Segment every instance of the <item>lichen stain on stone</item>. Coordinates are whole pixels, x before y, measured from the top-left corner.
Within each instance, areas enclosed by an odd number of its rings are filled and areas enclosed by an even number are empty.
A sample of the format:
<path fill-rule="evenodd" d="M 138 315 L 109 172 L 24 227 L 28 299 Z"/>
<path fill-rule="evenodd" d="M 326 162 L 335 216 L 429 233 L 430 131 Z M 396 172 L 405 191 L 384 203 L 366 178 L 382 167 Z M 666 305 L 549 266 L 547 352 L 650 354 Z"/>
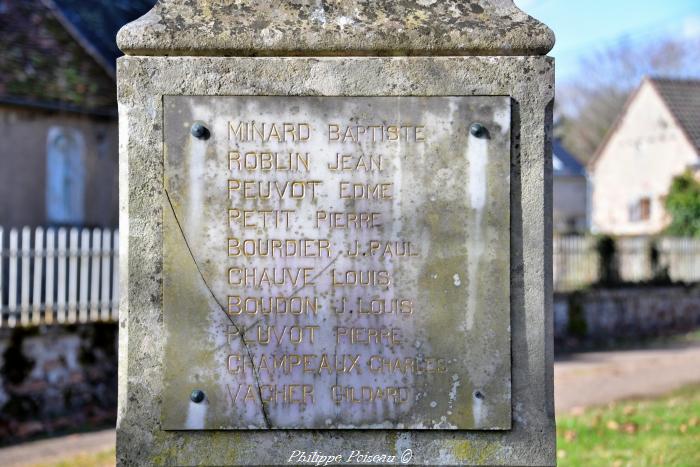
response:
<path fill-rule="evenodd" d="M 153 444 L 162 448 L 153 454 L 150 459 L 152 464 L 158 466 L 185 465 L 237 465 L 241 457 L 241 453 L 255 448 L 255 444 L 251 444 L 238 432 L 227 432 L 209 431 L 188 439 L 187 445 L 184 443 L 183 436 L 178 433 L 160 431 L 154 434 Z"/>
<path fill-rule="evenodd" d="M 495 461 L 494 456 L 498 449 L 498 444 L 493 442 L 485 442 L 462 440 L 455 440 L 449 442 L 454 459 L 462 463 L 466 463 L 478 465 L 485 465 Z"/>

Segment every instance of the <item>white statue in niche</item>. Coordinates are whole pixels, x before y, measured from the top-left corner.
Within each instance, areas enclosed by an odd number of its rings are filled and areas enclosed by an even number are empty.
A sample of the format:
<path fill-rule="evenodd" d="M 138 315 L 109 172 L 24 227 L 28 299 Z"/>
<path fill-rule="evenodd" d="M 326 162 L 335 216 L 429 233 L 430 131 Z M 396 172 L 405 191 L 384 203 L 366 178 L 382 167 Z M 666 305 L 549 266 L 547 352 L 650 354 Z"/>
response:
<path fill-rule="evenodd" d="M 51 127 L 48 132 L 47 143 L 47 173 L 46 198 L 47 220 L 53 224 L 62 224 L 76 225 L 84 223 L 85 183 L 85 144 L 83 136 L 79 130 L 62 127 Z"/>

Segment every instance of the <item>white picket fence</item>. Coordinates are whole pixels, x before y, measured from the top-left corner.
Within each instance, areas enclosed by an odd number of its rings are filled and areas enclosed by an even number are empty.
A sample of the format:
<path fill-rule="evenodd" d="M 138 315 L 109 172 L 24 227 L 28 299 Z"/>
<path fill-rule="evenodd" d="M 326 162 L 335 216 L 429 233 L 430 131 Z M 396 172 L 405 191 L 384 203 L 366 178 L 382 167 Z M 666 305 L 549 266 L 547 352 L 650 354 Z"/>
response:
<path fill-rule="evenodd" d="M 599 276 L 599 261 L 595 238 L 587 236 L 555 236 L 553 240 L 553 274 L 555 291 L 563 291 L 574 290 L 585 287 L 595 282 Z"/>
<path fill-rule="evenodd" d="M 31 326 L 56 323 L 67 324 L 117 320 L 119 296 L 118 273 L 118 230 L 94 229 L 36 228 L 33 233 L 31 228 L 5 230 L 0 226 L 0 327 Z"/>
<path fill-rule="evenodd" d="M 652 247 L 656 248 L 657 262 L 656 268 L 665 271 L 672 282 L 700 283 L 700 239 L 692 238 L 658 237 L 624 237 L 615 239 L 616 263 L 621 281 L 630 283 L 654 280 L 655 272 L 652 257 Z M 555 236 L 553 243 L 553 256 L 554 290 L 559 291 L 568 291 L 584 288 L 596 282 L 600 276 L 600 257 L 596 246 L 597 238 L 589 236 Z"/>

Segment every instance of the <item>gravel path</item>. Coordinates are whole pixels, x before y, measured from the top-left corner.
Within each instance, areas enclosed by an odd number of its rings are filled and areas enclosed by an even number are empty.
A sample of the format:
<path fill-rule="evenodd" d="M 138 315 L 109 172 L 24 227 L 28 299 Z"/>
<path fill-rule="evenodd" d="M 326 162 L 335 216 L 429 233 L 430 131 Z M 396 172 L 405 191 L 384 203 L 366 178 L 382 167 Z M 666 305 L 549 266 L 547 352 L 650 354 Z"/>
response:
<path fill-rule="evenodd" d="M 653 349 L 606 352 L 596 352 L 576 354 L 555 362 L 554 377 L 556 413 L 565 413 L 586 407 L 602 405 L 624 399 L 660 395 L 689 384 L 700 383 L 700 345 L 694 344 L 679 348 Z"/>
<path fill-rule="evenodd" d="M 107 450 L 113 447 L 116 441 L 116 435 L 115 430 L 109 429 L 101 431 L 77 434 L 25 443 L 18 445 L 0 449 L 0 466 L 7 467 L 25 466 L 49 462 L 72 457 L 80 453 L 95 453 Z"/>

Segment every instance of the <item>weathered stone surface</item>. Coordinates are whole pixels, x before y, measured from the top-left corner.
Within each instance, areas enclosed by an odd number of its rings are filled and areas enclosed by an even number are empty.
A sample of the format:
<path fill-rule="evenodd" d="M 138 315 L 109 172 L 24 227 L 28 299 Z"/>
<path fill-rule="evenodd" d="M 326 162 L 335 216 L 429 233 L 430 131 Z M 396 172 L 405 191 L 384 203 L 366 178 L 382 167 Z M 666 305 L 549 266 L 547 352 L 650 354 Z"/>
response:
<path fill-rule="evenodd" d="M 355 428 L 457 429 L 509 429 L 511 424 L 510 375 L 510 97 L 498 96 L 400 97 L 164 96 L 164 291 L 165 363 L 162 423 L 166 429 Z M 208 137 L 196 138 L 190 130 L 196 121 L 208 128 Z M 204 390 L 206 400 L 192 402 L 191 391 Z M 469 131 L 475 121 L 483 126 L 482 133 Z"/>
<path fill-rule="evenodd" d="M 125 26 L 118 34 L 118 45 L 128 55 L 188 55 L 247 56 L 312 56 L 477 55 L 544 55 L 554 46 L 554 35 L 546 26 L 518 9 L 511 0 L 375 0 L 371 1 L 349 0 L 277 0 L 266 2 L 254 0 L 225 1 L 205 0 L 160 0 L 153 10 L 140 19 Z"/>
<path fill-rule="evenodd" d="M 120 405 L 118 427 L 118 459 L 121 464 L 217 465 L 286 463 L 293 450 L 318 451 L 348 455 L 352 449 L 397 455 L 412 448 L 414 464 L 542 465 L 555 463 L 554 423 L 552 389 L 551 286 L 551 162 L 545 156 L 550 140 L 553 88 L 553 64 L 547 57 L 351 58 L 285 58 L 123 57 L 119 62 L 121 209 L 122 291 L 120 346 Z M 510 260 L 512 383 L 512 428 L 507 431 L 358 430 L 214 432 L 164 431 L 160 421 L 163 399 L 164 344 L 162 291 L 163 283 L 163 213 L 162 204 L 164 172 L 163 95 L 419 96 L 508 96 L 512 97 Z"/>

